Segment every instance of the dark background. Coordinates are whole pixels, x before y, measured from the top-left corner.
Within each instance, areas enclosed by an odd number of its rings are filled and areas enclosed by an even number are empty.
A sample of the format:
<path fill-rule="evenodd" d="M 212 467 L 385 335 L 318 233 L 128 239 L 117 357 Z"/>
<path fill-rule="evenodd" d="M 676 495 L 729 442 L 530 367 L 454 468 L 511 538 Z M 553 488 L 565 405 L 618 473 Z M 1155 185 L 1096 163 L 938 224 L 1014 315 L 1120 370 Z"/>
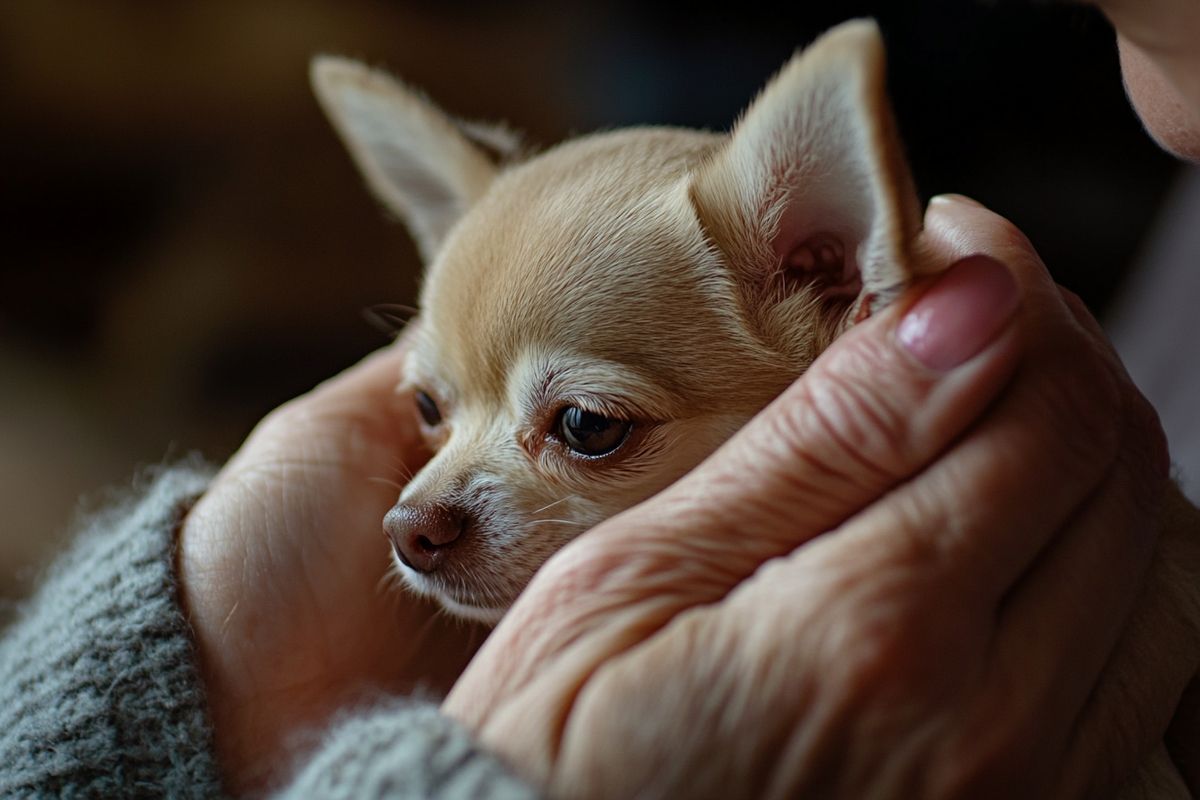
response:
<path fill-rule="evenodd" d="M 128 480 L 137 467 L 199 450 L 214 461 L 224 460 L 263 413 L 387 341 L 361 314 L 374 303 L 413 303 L 419 264 L 406 234 L 371 202 L 308 92 L 307 61 L 316 52 L 341 53 L 387 67 L 464 118 L 503 119 L 545 145 L 573 133 L 640 122 L 725 128 L 791 51 L 838 21 L 864 13 L 878 17 L 889 45 L 892 95 L 921 193 L 966 192 L 1010 217 L 1031 236 L 1057 277 L 1103 313 L 1151 222 L 1176 166 L 1147 139 L 1124 99 L 1111 32 L 1098 14 L 1080 7 L 997 6 L 983 1 L 741 4 L 656 11 L 646 3 L 383 2 L 379 0 L 288 0 L 202 3 L 128 0 L 7 0 L 0 9 L 0 484 L 0 598 L 24 591 L 35 564 L 66 534 L 79 497 Z"/>

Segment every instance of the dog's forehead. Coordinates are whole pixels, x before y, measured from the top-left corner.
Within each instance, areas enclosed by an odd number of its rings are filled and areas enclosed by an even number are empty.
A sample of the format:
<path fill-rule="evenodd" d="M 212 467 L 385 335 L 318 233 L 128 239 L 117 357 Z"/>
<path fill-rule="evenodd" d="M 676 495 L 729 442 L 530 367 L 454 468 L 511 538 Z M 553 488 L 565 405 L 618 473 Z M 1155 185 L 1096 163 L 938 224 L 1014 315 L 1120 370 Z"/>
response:
<path fill-rule="evenodd" d="M 425 320 L 442 350 L 454 355 L 458 382 L 484 383 L 499 390 L 506 372 L 529 348 L 584 353 L 614 363 L 636 363 L 666 384 L 688 382 L 724 357 L 736 360 L 746 344 L 732 289 L 702 231 L 688 197 L 688 173 L 722 141 L 718 136 L 688 131 L 649 129 L 605 134 L 571 142 L 507 172 L 455 230 L 427 279 L 423 300 Z"/>

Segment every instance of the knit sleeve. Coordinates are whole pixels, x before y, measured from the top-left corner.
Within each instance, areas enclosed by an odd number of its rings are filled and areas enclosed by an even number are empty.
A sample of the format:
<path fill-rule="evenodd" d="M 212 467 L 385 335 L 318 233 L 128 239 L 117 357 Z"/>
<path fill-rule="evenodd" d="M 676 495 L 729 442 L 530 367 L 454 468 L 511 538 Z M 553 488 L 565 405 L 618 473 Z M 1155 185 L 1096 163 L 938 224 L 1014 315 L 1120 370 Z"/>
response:
<path fill-rule="evenodd" d="M 274 800 L 307 800 L 312 797 L 330 800 L 409 798 L 428 800 L 534 800 L 542 795 L 518 778 L 494 756 L 478 747 L 466 731 L 431 704 L 412 700 L 396 700 L 376 706 L 370 713 L 348 717 L 328 733 L 319 749 L 310 755 L 289 786 L 282 790 Z"/>
<path fill-rule="evenodd" d="M 173 561 L 175 530 L 186 507 L 207 485 L 211 472 L 201 467 L 178 467 L 158 474 L 136 502 L 94 519 L 0 640 L 0 797 L 51 796 L 98 797 L 211 797 L 221 794 L 211 743 L 211 734 L 189 632 L 178 601 Z"/>

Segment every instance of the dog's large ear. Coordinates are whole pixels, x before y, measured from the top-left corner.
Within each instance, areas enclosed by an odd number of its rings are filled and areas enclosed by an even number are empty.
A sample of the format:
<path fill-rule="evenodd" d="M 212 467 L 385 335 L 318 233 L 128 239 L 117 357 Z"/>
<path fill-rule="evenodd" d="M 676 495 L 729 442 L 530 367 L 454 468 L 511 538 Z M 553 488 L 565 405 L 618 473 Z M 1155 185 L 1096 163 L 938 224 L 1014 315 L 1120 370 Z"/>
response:
<path fill-rule="evenodd" d="M 879 31 L 872 21 L 858 20 L 834 28 L 785 65 L 741 118 L 725 146 L 695 173 L 691 187 L 692 202 L 708 235 L 723 253 L 745 294 L 748 310 L 776 336 L 793 332 L 816 305 L 822 311 L 831 335 L 889 302 L 914 275 L 913 241 L 920 228 L 919 207 L 885 94 L 885 55 Z"/>
<path fill-rule="evenodd" d="M 498 172 L 497 162 L 511 156 L 520 145 L 516 137 L 505 129 L 455 121 L 419 94 L 386 74 L 349 59 L 320 55 L 311 63 L 311 81 L 318 99 L 377 198 L 408 225 L 425 262 L 430 264 L 452 226 L 487 189 Z"/>

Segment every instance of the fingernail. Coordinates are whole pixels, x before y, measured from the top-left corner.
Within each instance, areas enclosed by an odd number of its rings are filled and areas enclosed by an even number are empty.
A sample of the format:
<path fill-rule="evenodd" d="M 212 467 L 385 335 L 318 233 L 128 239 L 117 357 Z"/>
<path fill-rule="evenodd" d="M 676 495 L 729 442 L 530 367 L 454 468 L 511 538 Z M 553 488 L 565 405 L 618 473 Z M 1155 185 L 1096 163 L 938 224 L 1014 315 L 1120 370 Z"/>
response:
<path fill-rule="evenodd" d="M 942 203 L 952 203 L 968 205 L 974 207 L 981 208 L 984 206 L 977 201 L 964 195 L 954 193 L 938 194 L 930 199 L 929 204 L 932 205 Z"/>
<path fill-rule="evenodd" d="M 1009 270 L 1002 264 L 989 256 L 975 255 L 964 259 L 940 277 L 906 314 L 897 327 L 896 335 L 901 345 L 926 367 L 941 372 L 949 371 L 976 355 L 1000 333 L 1017 308 L 1019 297 L 1017 286 Z"/>

